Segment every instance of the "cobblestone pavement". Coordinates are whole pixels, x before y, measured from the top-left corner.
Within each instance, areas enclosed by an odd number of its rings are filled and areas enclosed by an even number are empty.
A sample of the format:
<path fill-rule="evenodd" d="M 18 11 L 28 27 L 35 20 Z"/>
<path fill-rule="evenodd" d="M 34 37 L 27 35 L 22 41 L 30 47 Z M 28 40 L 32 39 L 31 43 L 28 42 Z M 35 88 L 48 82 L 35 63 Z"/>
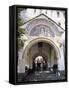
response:
<path fill-rule="evenodd" d="M 23 76 L 21 80 L 24 81 L 37 81 L 50 80 L 60 80 L 65 79 L 65 75 L 64 72 L 59 72 L 55 74 L 53 72 L 47 71 L 38 71 L 31 73 L 28 75 L 24 77 Z"/>

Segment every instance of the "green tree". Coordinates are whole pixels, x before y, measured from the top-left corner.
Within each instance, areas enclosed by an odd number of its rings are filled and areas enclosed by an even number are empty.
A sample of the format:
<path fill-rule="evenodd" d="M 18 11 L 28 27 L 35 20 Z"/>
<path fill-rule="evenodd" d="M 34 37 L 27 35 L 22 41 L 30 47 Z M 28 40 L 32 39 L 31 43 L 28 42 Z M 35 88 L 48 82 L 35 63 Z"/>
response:
<path fill-rule="evenodd" d="M 23 21 L 20 17 L 20 13 L 23 9 L 22 8 L 18 8 L 18 18 L 17 22 L 18 28 L 18 48 L 20 48 L 24 46 L 24 42 L 25 41 L 21 40 L 21 35 L 22 37 L 25 33 L 25 29 L 22 29 L 19 27 L 23 25 Z"/>

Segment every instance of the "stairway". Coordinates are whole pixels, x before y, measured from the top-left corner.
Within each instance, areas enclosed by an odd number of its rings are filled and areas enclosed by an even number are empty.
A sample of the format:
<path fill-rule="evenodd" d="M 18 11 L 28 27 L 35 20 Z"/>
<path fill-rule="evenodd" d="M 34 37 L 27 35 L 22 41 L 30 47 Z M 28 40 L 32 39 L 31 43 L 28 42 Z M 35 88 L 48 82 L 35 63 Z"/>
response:
<path fill-rule="evenodd" d="M 46 71 L 36 71 L 32 73 L 31 73 L 25 77 L 25 81 L 38 81 L 51 80 L 60 80 L 61 78 L 61 74 L 59 77 L 58 75 L 53 73 L 54 72 Z"/>

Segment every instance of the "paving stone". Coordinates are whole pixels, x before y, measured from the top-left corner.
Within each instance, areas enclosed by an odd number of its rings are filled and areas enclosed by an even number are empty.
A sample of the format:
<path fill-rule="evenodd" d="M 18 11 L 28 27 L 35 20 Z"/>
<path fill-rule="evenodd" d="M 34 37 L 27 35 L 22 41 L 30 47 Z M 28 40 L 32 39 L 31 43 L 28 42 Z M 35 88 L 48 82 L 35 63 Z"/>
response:
<path fill-rule="evenodd" d="M 52 73 L 54 72 L 44 71 L 35 71 L 37 72 L 30 73 L 30 74 L 23 77 L 23 80 L 22 77 L 21 77 L 20 81 L 21 79 L 24 81 L 37 81 L 50 80 L 61 80 L 65 78 L 65 74 L 64 71 L 58 72 L 60 73 L 60 77 L 57 72 L 57 74 Z"/>

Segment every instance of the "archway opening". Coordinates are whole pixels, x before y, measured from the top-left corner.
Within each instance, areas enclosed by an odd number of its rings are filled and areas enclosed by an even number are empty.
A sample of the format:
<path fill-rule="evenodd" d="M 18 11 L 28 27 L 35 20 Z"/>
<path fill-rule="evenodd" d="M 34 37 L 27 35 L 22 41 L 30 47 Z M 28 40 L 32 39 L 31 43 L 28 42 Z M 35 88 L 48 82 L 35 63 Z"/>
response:
<path fill-rule="evenodd" d="M 43 56 L 39 56 L 39 55 L 35 57 L 33 61 L 33 67 L 32 67 L 34 71 L 40 71 L 47 70 L 48 67 L 47 62 L 47 57 L 42 55 Z"/>
<path fill-rule="evenodd" d="M 42 70 L 48 70 L 54 66 L 55 65 L 59 66 L 58 65 L 58 57 L 57 52 L 53 45 L 47 42 L 43 41 L 37 41 L 39 42 L 35 42 L 35 43 L 31 45 L 32 46 L 28 48 L 25 54 L 25 65 L 28 66 L 29 69 L 34 71 L 37 70 L 37 71 Z"/>

